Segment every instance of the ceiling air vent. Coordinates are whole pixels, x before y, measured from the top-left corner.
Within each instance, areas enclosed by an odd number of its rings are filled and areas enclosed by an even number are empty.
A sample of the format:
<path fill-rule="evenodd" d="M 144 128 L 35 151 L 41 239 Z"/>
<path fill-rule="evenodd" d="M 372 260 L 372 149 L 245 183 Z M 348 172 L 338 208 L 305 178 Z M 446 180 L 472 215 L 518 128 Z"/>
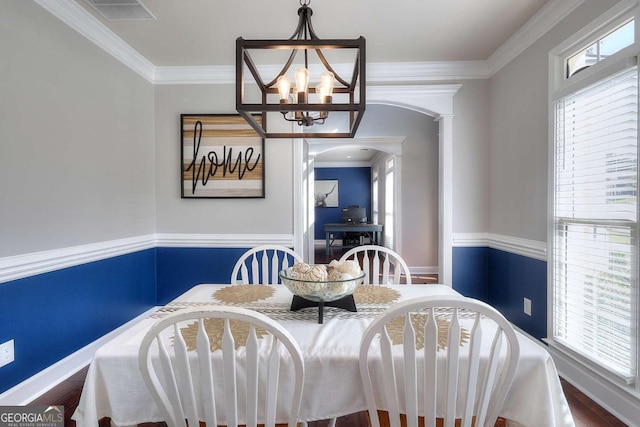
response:
<path fill-rule="evenodd" d="M 107 20 L 154 20 L 156 19 L 146 7 L 138 0 L 86 0 L 99 14 Z"/>

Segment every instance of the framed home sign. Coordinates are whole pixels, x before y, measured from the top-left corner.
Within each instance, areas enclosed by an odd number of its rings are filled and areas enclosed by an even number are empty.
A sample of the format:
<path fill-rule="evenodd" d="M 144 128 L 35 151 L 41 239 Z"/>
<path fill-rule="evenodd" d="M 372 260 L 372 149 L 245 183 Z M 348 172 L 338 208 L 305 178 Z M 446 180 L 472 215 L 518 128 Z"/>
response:
<path fill-rule="evenodd" d="M 264 141 L 239 114 L 181 114 L 181 198 L 265 198 L 264 171 Z"/>

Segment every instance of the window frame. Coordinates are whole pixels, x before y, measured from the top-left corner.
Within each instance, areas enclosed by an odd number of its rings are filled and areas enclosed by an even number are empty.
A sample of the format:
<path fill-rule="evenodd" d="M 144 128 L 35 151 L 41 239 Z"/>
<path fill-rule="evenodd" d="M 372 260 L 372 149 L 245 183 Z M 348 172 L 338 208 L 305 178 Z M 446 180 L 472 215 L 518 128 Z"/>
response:
<path fill-rule="evenodd" d="M 605 78 L 629 66 L 632 61 L 637 62 L 637 58 L 640 54 L 640 26 L 638 0 L 626 0 L 619 3 L 554 49 L 549 52 L 549 121 L 548 143 L 549 147 L 548 166 L 548 189 L 547 280 L 548 292 L 547 337 L 545 341 L 554 349 L 611 382 L 625 388 L 631 387 L 636 393 L 640 393 L 640 357 L 636 357 L 636 374 L 635 385 L 630 386 L 620 377 L 554 340 L 554 270 L 555 202 L 555 102 L 566 96 Z M 566 60 L 596 42 L 630 20 L 635 20 L 635 42 L 584 70 L 567 77 Z M 637 314 L 640 307 L 640 293 L 637 285 L 631 303 L 635 306 Z M 640 353 L 640 325 L 637 324 L 635 340 L 636 354 Z M 640 260 L 640 249 L 636 245 L 635 252 L 636 259 Z M 636 236 L 639 232 L 640 221 L 636 221 Z M 640 323 L 640 312 L 636 320 Z M 636 272 L 636 282 L 639 274 Z"/>

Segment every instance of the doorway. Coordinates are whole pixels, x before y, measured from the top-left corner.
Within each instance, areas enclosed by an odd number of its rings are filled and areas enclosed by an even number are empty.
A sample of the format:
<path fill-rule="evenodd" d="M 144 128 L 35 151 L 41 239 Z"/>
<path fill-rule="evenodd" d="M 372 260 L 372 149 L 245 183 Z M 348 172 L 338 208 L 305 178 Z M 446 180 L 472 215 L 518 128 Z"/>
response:
<path fill-rule="evenodd" d="M 439 214 L 438 245 L 438 273 L 441 283 L 451 286 L 452 272 L 452 214 L 453 186 L 452 180 L 453 148 L 453 97 L 460 88 L 459 84 L 446 85 L 379 86 L 367 87 L 367 103 L 396 106 L 404 108 L 430 116 L 438 123 L 439 169 L 438 210 Z M 306 259 L 310 259 L 310 252 L 313 252 L 313 246 L 310 242 L 309 214 L 313 206 L 309 206 L 310 178 L 312 178 L 313 156 L 308 156 L 310 144 L 308 139 L 293 143 L 294 175 L 294 247 Z M 322 142 L 331 143 L 331 139 L 326 139 Z"/>
<path fill-rule="evenodd" d="M 401 180 L 393 180 L 393 188 L 385 186 L 388 175 L 386 167 L 390 160 L 396 170 L 400 169 L 403 137 L 381 137 L 377 138 L 358 138 L 341 140 L 328 143 L 324 140 L 307 140 L 308 154 L 306 161 L 306 171 L 308 171 L 308 198 L 307 205 L 311 206 L 316 201 L 315 207 L 309 209 L 309 232 L 308 244 L 311 249 L 308 258 L 309 262 L 315 262 L 314 247 L 319 246 L 325 249 L 325 234 L 321 224 L 341 222 L 341 209 L 347 206 L 357 204 L 366 210 L 366 222 L 384 225 L 384 233 L 380 233 L 380 237 L 385 236 L 384 245 L 388 246 L 394 242 L 385 237 L 396 235 L 399 224 L 391 214 L 398 211 L 401 198 L 392 196 L 401 194 L 399 189 Z M 330 212 L 317 208 L 318 184 L 333 183 L 325 180 L 339 179 L 340 185 L 340 204 Z M 333 245 L 330 251 L 332 255 L 338 248 Z M 383 181 L 378 185 L 378 170 Z"/>

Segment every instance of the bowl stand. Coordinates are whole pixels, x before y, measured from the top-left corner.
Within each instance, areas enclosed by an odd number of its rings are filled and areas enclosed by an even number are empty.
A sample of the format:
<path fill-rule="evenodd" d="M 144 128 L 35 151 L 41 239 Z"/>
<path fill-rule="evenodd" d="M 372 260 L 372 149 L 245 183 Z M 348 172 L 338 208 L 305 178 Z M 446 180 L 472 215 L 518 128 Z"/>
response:
<path fill-rule="evenodd" d="M 357 312 L 355 302 L 352 294 L 351 294 L 336 300 L 327 302 L 317 302 L 306 299 L 294 294 L 290 310 L 295 311 L 305 308 L 312 307 L 318 307 L 318 323 L 323 325 L 323 312 L 325 306 L 339 308 L 353 312 Z"/>

